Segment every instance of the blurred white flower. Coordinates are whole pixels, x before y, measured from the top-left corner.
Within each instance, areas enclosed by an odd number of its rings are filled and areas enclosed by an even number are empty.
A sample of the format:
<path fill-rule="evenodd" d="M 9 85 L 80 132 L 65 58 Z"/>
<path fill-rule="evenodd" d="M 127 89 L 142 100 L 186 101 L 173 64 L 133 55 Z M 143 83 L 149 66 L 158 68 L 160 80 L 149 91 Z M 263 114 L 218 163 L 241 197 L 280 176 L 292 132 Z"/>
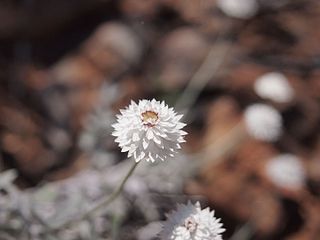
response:
<path fill-rule="evenodd" d="M 218 0 L 217 2 L 217 6 L 228 16 L 241 19 L 248 19 L 252 17 L 257 13 L 259 9 L 259 4 L 258 6 L 257 0 Z"/>
<path fill-rule="evenodd" d="M 125 60 L 131 63 L 135 62 L 141 56 L 142 52 L 142 47 L 141 42 L 137 35 L 132 29 L 125 25 L 120 23 L 115 22 L 111 22 L 100 26 L 96 31 L 92 39 L 92 45 L 93 43 L 98 50 L 102 50 L 111 49 Z"/>
<path fill-rule="evenodd" d="M 222 226 L 223 224 L 219 222 L 221 220 L 214 217 L 214 211 L 212 211 L 208 208 L 202 210 L 199 201 L 194 205 L 189 202 L 187 205 L 182 204 L 178 204 L 177 210 L 168 215 L 167 219 L 164 223 L 162 231 L 160 233 L 160 239 L 163 240 L 222 240 L 221 234 L 226 230 Z"/>
<path fill-rule="evenodd" d="M 281 154 L 271 159 L 267 164 L 265 170 L 267 175 L 272 182 L 277 186 L 292 190 L 296 190 L 301 188 L 305 185 L 306 174 L 305 169 L 300 159 L 296 156 L 292 154 Z"/>
<path fill-rule="evenodd" d="M 168 156 L 173 157 L 177 150 L 181 148 L 180 143 L 185 142 L 184 137 L 187 133 L 181 129 L 187 124 L 185 124 L 179 121 L 183 115 L 178 115 L 174 112 L 173 108 L 169 108 L 164 102 L 154 100 L 140 100 L 138 104 L 132 101 L 130 105 L 125 109 L 120 110 L 121 115 L 117 115 L 117 123 L 112 125 L 115 130 L 112 135 L 117 137 L 115 141 L 118 143 L 123 152 L 128 152 L 128 157 L 133 156 L 137 163 L 143 159 L 153 162 L 158 159 L 165 160 Z"/>
<path fill-rule="evenodd" d="M 248 106 L 244 113 L 244 118 L 248 133 L 253 137 L 259 140 L 266 141 L 270 141 L 270 142 L 278 140 L 282 133 L 282 118 L 280 113 L 274 108 L 270 106 L 263 104 L 255 104 Z"/>
<path fill-rule="evenodd" d="M 263 75 L 256 79 L 254 86 L 254 89 L 257 95 L 263 98 L 273 100 L 271 101 L 282 103 L 291 101 L 294 95 L 294 91 L 287 79 L 282 73 L 275 72 L 271 72 Z"/>

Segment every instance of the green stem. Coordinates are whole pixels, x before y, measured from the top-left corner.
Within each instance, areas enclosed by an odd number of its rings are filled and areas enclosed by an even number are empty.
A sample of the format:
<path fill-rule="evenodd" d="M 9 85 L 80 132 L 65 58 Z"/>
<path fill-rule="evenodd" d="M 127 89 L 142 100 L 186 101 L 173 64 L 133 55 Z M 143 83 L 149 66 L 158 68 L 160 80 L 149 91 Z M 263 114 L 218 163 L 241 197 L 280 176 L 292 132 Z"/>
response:
<path fill-rule="evenodd" d="M 253 229 L 249 222 L 247 222 L 241 226 L 231 237 L 230 240 L 246 240 L 251 238 L 254 233 Z"/>
<path fill-rule="evenodd" d="M 125 184 L 134 171 L 138 164 L 138 162 L 135 162 L 128 172 L 127 174 L 118 187 L 110 196 L 94 207 L 85 214 L 84 217 L 85 218 L 88 216 L 93 215 L 94 213 L 107 206 L 117 198 L 122 191 Z"/>
<path fill-rule="evenodd" d="M 111 234 L 112 238 L 110 239 L 116 240 L 118 239 L 119 233 L 119 229 L 122 221 L 121 217 L 114 215 L 112 219 L 112 227 Z"/>
<path fill-rule="evenodd" d="M 130 169 L 120 184 L 111 195 L 110 195 L 97 204 L 97 205 L 90 209 L 80 217 L 78 219 L 65 222 L 65 223 L 55 228 L 52 228 L 46 233 L 49 234 L 53 232 L 58 231 L 63 228 L 66 228 L 75 224 L 93 215 L 100 210 L 100 209 L 105 208 L 111 203 L 119 196 L 123 189 L 125 185 L 125 184 L 134 171 L 138 164 L 138 162 L 135 162 Z"/>

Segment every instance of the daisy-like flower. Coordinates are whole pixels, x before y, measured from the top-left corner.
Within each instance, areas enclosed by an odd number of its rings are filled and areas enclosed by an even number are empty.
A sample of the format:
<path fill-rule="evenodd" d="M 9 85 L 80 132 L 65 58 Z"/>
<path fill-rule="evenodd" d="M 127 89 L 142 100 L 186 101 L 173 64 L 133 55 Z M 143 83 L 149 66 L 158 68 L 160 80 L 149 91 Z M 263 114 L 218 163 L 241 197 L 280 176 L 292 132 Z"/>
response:
<path fill-rule="evenodd" d="M 244 114 L 244 118 L 247 130 L 250 135 L 255 138 L 259 140 L 272 142 L 278 140 L 282 133 L 282 118 L 280 113 L 274 108 L 268 105 L 259 103 L 251 105 L 245 110 Z"/>
<path fill-rule="evenodd" d="M 305 169 L 300 159 L 296 156 L 292 154 L 280 154 L 269 161 L 266 166 L 265 170 L 268 177 L 274 184 L 280 187 L 292 190 L 297 190 L 302 188 L 305 184 L 306 178 L 306 174 Z"/>
<path fill-rule="evenodd" d="M 210 209 L 206 208 L 202 210 L 199 201 L 194 205 L 190 202 L 186 205 L 182 204 L 178 204 L 178 208 L 166 217 L 168 218 L 164 223 L 162 231 L 160 233 L 160 239 L 163 240 L 222 240 L 221 234 L 226 230 L 222 226 L 223 224 L 219 222 L 221 220 L 214 217 L 214 211 L 210 211 Z"/>
<path fill-rule="evenodd" d="M 294 96 L 294 91 L 287 79 L 282 73 L 275 72 L 272 72 L 265 74 L 256 79 L 254 86 L 254 89 L 257 95 L 263 98 L 269 99 L 276 102 L 283 103 L 291 101 Z"/>
<path fill-rule="evenodd" d="M 128 157 L 133 156 L 137 163 L 143 159 L 153 162 L 159 159 L 163 161 L 168 157 L 173 157 L 177 150 L 181 148 L 180 143 L 185 142 L 184 137 L 187 133 L 181 129 L 186 125 L 180 121 L 183 115 L 178 115 L 174 112 L 173 108 L 169 108 L 164 102 L 154 100 L 140 100 L 137 105 L 133 100 L 127 108 L 120 110 L 121 114 L 117 116 L 117 123 L 113 124 L 114 132 L 111 134 L 116 137 L 115 142 L 119 143 L 122 152 L 128 152 Z"/>

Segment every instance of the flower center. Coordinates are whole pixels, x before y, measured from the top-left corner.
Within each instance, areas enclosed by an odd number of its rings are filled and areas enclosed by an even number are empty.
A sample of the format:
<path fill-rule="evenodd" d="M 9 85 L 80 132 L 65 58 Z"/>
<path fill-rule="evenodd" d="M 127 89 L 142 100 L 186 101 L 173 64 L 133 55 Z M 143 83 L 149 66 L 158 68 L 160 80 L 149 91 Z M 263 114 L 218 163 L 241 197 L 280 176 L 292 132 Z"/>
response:
<path fill-rule="evenodd" d="M 159 118 L 157 113 L 153 111 L 146 111 L 142 113 L 141 116 L 144 126 L 145 125 L 149 127 L 151 127 L 155 126 Z"/>
<path fill-rule="evenodd" d="M 189 218 L 185 219 L 185 221 L 184 225 L 187 230 L 191 233 L 195 232 L 196 228 L 197 228 L 197 224 L 194 218 L 192 217 L 187 217 Z"/>

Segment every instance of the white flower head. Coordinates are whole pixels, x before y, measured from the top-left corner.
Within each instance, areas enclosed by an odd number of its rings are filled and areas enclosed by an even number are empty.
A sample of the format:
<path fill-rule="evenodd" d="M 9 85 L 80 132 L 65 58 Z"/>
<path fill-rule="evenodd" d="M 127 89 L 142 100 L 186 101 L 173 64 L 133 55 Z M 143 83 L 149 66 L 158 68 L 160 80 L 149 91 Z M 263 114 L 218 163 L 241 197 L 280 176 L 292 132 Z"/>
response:
<path fill-rule="evenodd" d="M 293 99 L 294 95 L 294 91 L 287 79 L 282 73 L 275 72 L 271 72 L 266 74 L 265 74 L 256 79 L 254 86 L 254 89 L 257 95 L 263 98 L 273 100 L 271 101 L 282 103 L 289 102 Z"/>
<path fill-rule="evenodd" d="M 244 19 L 248 19 L 252 17 L 257 13 L 259 9 L 259 4 L 258 6 L 257 0 L 218 0 L 217 3 L 218 7 L 228 16 L 235 18 Z"/>
<path fill-rule="evenodd" d="M 253 137 L 259 140 L 272 142 L 278 140 L 282 133 L 282 118 L 280 113 L 274 108 L 268 105 L 259 103 L 255 104 L 249 106 L 245 111 L 244 115 L 246 127 L 249 134 Z"/>
<path fill-rule="evenodd" d="M 268 177 L 275 185 L 288 189 L 292 190 L 296 190 L 301 188 L 305 185 L 306 175 L 305 169 L 300 159 L 296 156 L 292 154 L 281 154 L 271 159 L 267 164 L 265 170 Z"/>
<path fill-rule="evenodd" d="M 222 240 L 221 234 L 226 230 L 221 226 L 224 224 L 220 223 L 220 219 L 214 218 L 214 211 L 210 211 L 210 209 L 206 208 L 202 210 L 199 201 L 194 205 L 191 203 L 189 201 L 187 205 L 182 204 L 178 204 L 178 208 L 166 217 L 168 218 L 164 223 L 162 231 L 160 233 L 160 239 L 163 240 Z"/>
<path fill-rule="evenodd" d="M 143 159 L 153 162 L 159 159 L 163 161 L 168 157 L 173 157 L 177 150 L 181 148 L 180 143 L 185 142 L 184 137 L 187 133 L 181 129 L 186 125 L 180 121 L 183 115 L 178 115 L 174 112 L 173 108 L 169 108 L 164 102 L 154 100 L 140 100 L 137 105 L 133 100 L 127 108 L 120 110 L 121 114 L 117 116 L 117 123 L 113 124 L 114 132 L 111 134 L 116 137 L 115 142 L 119 143 L 119 146 L 122 150 L 122 152 L 128 152 L 128 157 L 133 156 L 137 163 Z"/>

